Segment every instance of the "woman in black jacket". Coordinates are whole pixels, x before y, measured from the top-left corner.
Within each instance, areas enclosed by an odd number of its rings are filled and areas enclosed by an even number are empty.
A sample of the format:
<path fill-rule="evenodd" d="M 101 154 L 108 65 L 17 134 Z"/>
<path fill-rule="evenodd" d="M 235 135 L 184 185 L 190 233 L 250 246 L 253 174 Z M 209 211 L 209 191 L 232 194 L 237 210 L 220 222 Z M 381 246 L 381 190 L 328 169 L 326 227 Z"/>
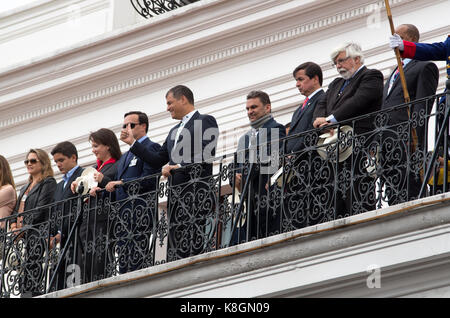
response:
<path fill-rule="evenodd" d="M 94 179 L 99 185 L 89 191 L 90 196 L 89 201 L 85 206 L 89 206 L 89 210 L 84 212 L 83 222 L 80 227 L 80 238 L 83 245 L 83 257 L 84 268 L 81 269 L 83 283 L 102 279 L 108 276 L 108 266 L 107 253 L 110 247 L 107 241 L 108 215 L 109 209 L 106 203 L 114 200 L 108 196 L 115 194 L 110 194 L 102 190 L 110 180 L 114 180 L 117 170 L 117 163 L 121 156 L 121 151 L 117 137 L 111 129 L 102 128 L 90 134 L 89 138 L 92 148 L 92 152 L 96 157 L 96 164 L 93 168 L 97 170 L 94 175 Z M 76 180 L 71 186 L 73 193 L 77 188 Z"/>
<path fill-rule="evenodd" d="M 19 264 L 19 287 L 22 297 L 26 297 L 39 295 L 44 292 L 45 266 L 42 266 L 44 254 L 48 248 L 47 242 L 50 230 L 49 217 L 51 210 L 50 204 L 53 202 L 54 193 L 56 189 L 56 181 L 53 176 L 50 159 L 47 153 L 40 149 L 31 149 L 28 153 L 24 162 L 27 168 L 29 175 L 28 183 L 21 188 L 13 214 L 18 216 L 15 222 L 12 223 L 10 229 L 17 237 L 15 241 L 16 245 L 16 250 L 18 258 L 22 260 Z M 25 247 L 23 255 L 20 255 L 22 250 L 21 246 Z"/>

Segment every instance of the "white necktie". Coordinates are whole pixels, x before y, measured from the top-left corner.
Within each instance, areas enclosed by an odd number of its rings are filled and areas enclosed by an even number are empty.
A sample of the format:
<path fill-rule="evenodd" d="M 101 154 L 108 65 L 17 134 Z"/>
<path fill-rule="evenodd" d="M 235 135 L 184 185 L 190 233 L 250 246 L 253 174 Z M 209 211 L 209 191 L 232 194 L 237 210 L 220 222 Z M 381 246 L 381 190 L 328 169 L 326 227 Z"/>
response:
<path fill-rule="evenodd" d="M 183 129 L 185 124 L 184 123 L 183 121 L 181 122 L 176 134 L 175 139 L 174 148 L 176 147 L 178 140 L 182 130 Z"/>

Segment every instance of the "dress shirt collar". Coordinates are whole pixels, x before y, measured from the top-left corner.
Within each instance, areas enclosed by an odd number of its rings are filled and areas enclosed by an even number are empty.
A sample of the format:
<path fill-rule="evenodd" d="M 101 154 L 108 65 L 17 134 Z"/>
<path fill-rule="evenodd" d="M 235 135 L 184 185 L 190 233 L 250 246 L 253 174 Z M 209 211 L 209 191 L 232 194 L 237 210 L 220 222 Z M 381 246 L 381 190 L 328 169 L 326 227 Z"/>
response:
<path fill-rule="evenodd" d="M 144 136 L 137 140 L 137 142 L 142 143 L 147 137 L 148 139 L 147 135 L 144 135 Z"/>
<path fill-rule="evenodd" d="M 198 110 L 193 110 L 193 111 L 184 116 L 181 121 L 183 124 L 184 125 L 188 122 L 197 111 Z"/>
<path fill-rule="evenodd" d="M 320 88 L 316 90 L 308 96 L 306 97 L 310 100 L 311 100 L 313 96 L 319 92 L 321 89 L 322 91 L 322 87 L 320 87 Z"/>
<path fill-rule="evenodd" d="M 68 181 L 74 173 L 78 168 L 79 167 L 77 164 L 76 166 L 66 173 L 63 177 L 64 183 L 64 187 L 65 187 Z"/>

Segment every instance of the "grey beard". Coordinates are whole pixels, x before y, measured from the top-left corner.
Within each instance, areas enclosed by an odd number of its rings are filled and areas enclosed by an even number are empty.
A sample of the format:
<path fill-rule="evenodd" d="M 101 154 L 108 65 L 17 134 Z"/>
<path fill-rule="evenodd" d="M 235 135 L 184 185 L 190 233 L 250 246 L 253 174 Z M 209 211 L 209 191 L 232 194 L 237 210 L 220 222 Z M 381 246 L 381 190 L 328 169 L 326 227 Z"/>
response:
<path fill-rule="evenodd" d="M 352 75 L 351 71 L 341 69 L 340 71 L 339 69 L 339 74 L 346 80 L 350 79 L 353 74 Z"/>

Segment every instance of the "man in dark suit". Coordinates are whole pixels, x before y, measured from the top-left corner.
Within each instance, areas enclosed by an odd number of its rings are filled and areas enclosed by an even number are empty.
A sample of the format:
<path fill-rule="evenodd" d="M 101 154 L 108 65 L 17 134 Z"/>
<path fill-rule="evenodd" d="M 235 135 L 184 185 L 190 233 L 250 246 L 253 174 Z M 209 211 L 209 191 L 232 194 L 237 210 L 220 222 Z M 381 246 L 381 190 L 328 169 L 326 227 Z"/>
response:
<path fill-rule="evenodd" d="M 268 213 L 269 202 L 266 187 L 270 177 L 278 168 L 279 162 L 277 153 L 279 152 L 281 144 L 280 140 L 286 136 L 286 132 L 285 127 L 274 119 L 271 113 L 271 102 L 267 93 L 260 91 L 252 91 L 247 96 L 246 109 L 251 128 L 248 132 L 241 136 L 238 142 L 237 155 L 237 171 L 235 181 L 235 188 L 240 191 L 246 194 L 245 198 L 240 198 L 246 202 L 246 209 L 241 211 L 241 219 L 249 220 L 240 222 L 239 231 L 234 232 L 232 244 L 268 236 L 279 232 L 279 213 Z M 246 192 L 242 191 L 246 183 L 248 183 L 248 189 Z"/>
<path fill-rule="evenodd" d="M 313 137 L 315 133 L 305 134 L 306 132 L 314 129 L 312 119 L 315 107 L 320 99 L 324 97 L 325 93 L 322 88 L 323 78 L 323 74 L 320 66 L 312 62 L 305 62 L 294 69 L 293 74 L 298 90 L 305 98 L 303 102 L 295 111 L 292 117 L 291 123 L 291 127 L 284 144 L 285 154 L 284 161 L 287 168 L 285 171 L 285 177 L 287 181 L 284 185 L 283 194 L 284 199 L 283 210 L 283 231 L 289 231 L 320 222 L 324 214 L 317 202 L 319 201 L 320 191 L 324 182 L 320 175 L 321 159 L 315 151 L 305 150 L 306 147 L 315 146 Z"/>
<path fill-rule="evenodd" d="M 323 76 L 320 66 L 312 62 L 307 62 L 298 66 L 293 72 L 294 79 L 296 80 L 296 86 L 301 94 L 306 97 L 303 102 L 295 111 L 292 117 L 290 128 L 286 142 L 286 146 L 285 153 L 288 154 L 296 152 L 305 147 L 304 140 L 305 140 L 303 132 L 314 129 L 313 124 L 312 117 L 317 103 L 323 96 L 325 94 L 322 88 Z M 295 138 L 288 138 L 295 135 L 300 135 Z"/>
<path fill-rule="evenodd" d="M 407 89 L 412 103 L 408 113 L 407 107 L 391 108 L 405 103 L 402 85 L 396 68 L 386 82 L 384 87 L 382 108 L 388 115 L 387 130 L 383 135 L 382 143 L 383 151 L 383 169 L 382 178 L 386 187 L 389 205 L 392 205 L 417 198 L 421 187 L 420 170 L 421 166 L 420 162 L 409 164 L 407 158 L 424 158 L 418 154 L 427 151 L 424 147 L 427 138 L 426 127 L 425 123 L 430 115 L 433 104 L 429 102 L 414 102 L 415 100 L 434 95 L 437 89 L 439 73 L 437 66 L 433 63 L 428 61 L 419 61 L 402 58 Z M 406 24 L 397 27 L 395 31 L 404 41 L 418 42 L 420 37 L 418 29 L 414 25 Z M 412 131 L 408 143 L 400 136 L 397 131 L 408 131 L 410 126 L 415 126 L 414 131 L 417 137 L 417 143 L 411 148 L 413 142 Z M 413 117 L 418 125 L 412 125 Z"/>
<path fill-rule="evenodd" d="M 128 150 L 120 158 L 117 165 L 117 171 L 114 180 L 108 182 L 105 188 L 108 192 L 115 192 L 116 196 L 115 198 L 120 207 L 120 214 L 115 221 L 116 226 L 113 226 L 109 236 L 113 240 L 118 239 L 116 246 L 118 254 L 119 271 L 121 274 L 152 265 L 150 259 L 152 254 L 148 251 L 150 244 L 150 240 L 157 211 L 152 210 L 149 206 L 148 197 L 155 198 L 159 194 L 154 192 L 156 188 L 158 177 L 149 177 L 151 176 L 160 173 L 161 169 L 154 168 Z M 148 117 L 145 113 L 138 111 L 132 111 L 125 114 L 121 134 L 122 135 L 126 134 L 128 126 L 135 140 L 151 152 L 156 152 L 160 151 L 161 147 L 158 143 L 151 141 L 147 136 L 149 125 Z M 146 198 L 133 196 L 146 193 Z M 147 210 L 148 213 L 139 213 Z M 132 182 L 137 179 L 138 181 Z"/>
<path fill-rule="evenodd" d="M 56 224 L 59 225 L 57 230 L 53 232 L 54 236 L 50 239 L 50 246 L 53 247 L 59 242 L 62 250 L 68 241 L 70 232 L 73 226 L 73 214 L 76 209 L 77 199 L 78 195 L 73 193 L 70 188 L 73 181 L 80 176 L 83 170 L 78 164 L 78 153 L 74 144 L 68 141 L 65 141 L 58 144 L 52 149 L 51 154 L 59 170 L 63 175 L 62 180 L 57 185 L 54 195 L 55 206 Z M 77 283 L 77 278 L 72 275 L 80 275 L 81 242 L 79 241 L 79 237 L 73 237 L 65 256 L 63 262 L 58 270 L 56 285 L 57 290 L 68 287 L 72 287 L 72 283 Z M 77 240 L 77 261 L 74 261 L 75 245 L 75 240 Z M 69 283 L 66 281 L 69 276 L 75 279 Z M 73 264 L 78 267 L 77 269 L 73 268 Z"/>
<path fill-rule="evenodd" d="M 334 191 L 336 198 L 330 197 L 328 201 L 333 204 L 332 209 L 340 217 L 367 211 L 375 208 L 375 181 L 367 171 L 365 164 L 372 155 L 368 149 L 370 143 L 373 138 L 372 131 L 374 127 L 373 118 L 369 116 L 353 120 L 352 118 L 380 110 L 382 102 L 383 86 L 383 75 L 379 70 L 367 69 L 364 65 L 364 57 L 360 46 L 355 43 L 347 43 L 335 49 L 331 55 L 331 59 L 336 66 L 341 77 L 337 78 L 331 82 L 324 98 L 317 103 L 313 116 L 313 127 L 318 128 L 323 128 L 331 124 L 350 125 L 353 129 L 353 136 L 350 142 L 354 142 L 354 145 L 362 145 L 358 147 L 353 147 L 353 154 L 339 165 L 338 170 L 333 172 L 337 186 Z M 334 169 L 334 162 L 330 159 L 330 169 Z"/>
<path fill-rule="evenodd" d="M 171 129 L 161 149 L 157 152 L 150 151 L 141 144 L 135 141 L 131 129 L 127 126 L 127 132 L 121 136 L 121 140 L 130 145 L 130 151 L 154 168 L 162 167 L 162 175 L 169 178 L 168 218 L 170 222 L 169 235 L 168 259 L 173 260 L 201 253 L 209 243 L 205 239 L 205 226 L 210 210 L 205 210 L 204 206 L 210 205 L 206 201 L 211 201 L 213 194 L 209 185 L 209 179 L 212 175 L 212 161 L 214 157 L 219 132 L 216 120 L 213 116 L 200 114 L 195 108 L 193 92 L 187 87 L 182 85 L 178 85 L 169 90 L 166 95 L 167 109 L 170 113 L 172 118 L 181 121 Z"/>
<path fill-rule="evenodd" d="M 450 92 L 450 35 L 448 35 L 445 41 L 432 43 L 416 43 L 402 39 L 398 34 L 394 33 L 389 40 L 390 47 L 393 49 L 399 48 L 402 57 L 422 61 L 426 61 L 430 60 L 437 61 L 446 61 L 447 73 L 446 89 L 444 90 L 445 95 L 441 97 L 438 103 L 436 114 L 436 121 L 438 129 L 437 133 L 438 135 L 443 126 L 445 119 L 445 111 L 450 104 L 449 96 Z M 437 177 L 437 180 L 442 179 L 442 180 L 436 184 L 433 180 L 432 193 L 436 191 L 440 192 L 444 190 L 444 165 L 445 167 L 444 153 L 446 152 L 450 154 L 450 149 L 445 149 L 444 144 L 450 137 L 445 131 L 444 136 L 435 147 L 438 153 L 438 157 L 439 167 L 441 171 Z M 450 181 L 447 180 L 447 189 L 450 188 Z"/>

